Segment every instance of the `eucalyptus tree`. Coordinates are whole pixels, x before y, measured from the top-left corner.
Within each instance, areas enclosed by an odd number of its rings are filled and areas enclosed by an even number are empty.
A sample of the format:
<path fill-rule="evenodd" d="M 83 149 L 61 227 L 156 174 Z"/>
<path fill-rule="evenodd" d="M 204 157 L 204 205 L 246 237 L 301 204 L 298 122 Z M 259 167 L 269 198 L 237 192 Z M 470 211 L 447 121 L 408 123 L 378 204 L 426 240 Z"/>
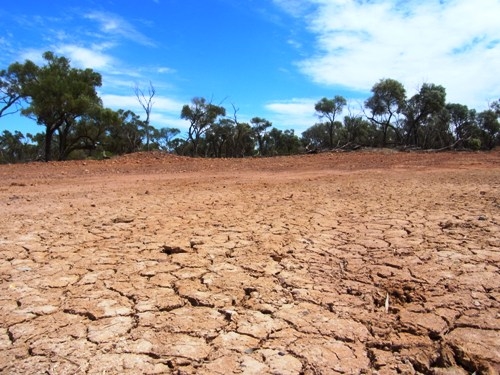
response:
<path fill-rule="evenodd" d="M 106 135 L 110 129 L 121 121 L 117 112 L 108 108 L 104 108 L 100 106 L 96 106 L 93 110 L 77 119 L 67 135 L 63 145 L 60 148 L 61 159 L 65 159 L 70 157 L 80 156 L 74 155 L 75 151 L 85 151 L 84 155 L 88 157 L 104 143 Z M 106 155 L 103 148 L 104 155 Z"/>
<path fill-rule="evenodd" d="M 254 155 L 255 151 L 255 135 L 254 131 L 251 126 L 247 123 L 239 122 L 237 115 L 239 109 L 232 103 L 233 112 L 233 116 L 231 120 L 233 124 L 231 136 L 229 143 L 228 157 L 241 157 L 250 156 Z"/>
<path fill-rule="evenodd" d="M 233 147 L 232 157 L 241 157 L 250 156 L 254 155 L 256 143 L 255 136 L 254 132 L 251 126 L 247 123 L 237 122 L 234 130 L 232 143 Z"/>
<path fill-rule="evenodd" d="M 372 95 L 365 102 L 365 107 L 369 109 L 370 113 L 366 117 L 382 131 L 382 146 L 385 147 L 388 142 L 388 132 L 391 128 L 399 141 L 400 136 L 398 127 L 399 123 L 399 116 L 404 110 L 406 103 L 406 92 L 404 87 L 399 81 L 392 79 L 382 79 L 371 88 Z"/>
<path fill-rule="evenodd" d="M 272 123 L 264 118 L 258 117 L 253 117 L 250 121 L 255 139 L 257 140 L 258 150 L 259 155 L 262 156 L 268 155 L 267 154 L 266 142 L 269 140 L 267 129 L 271 127 Z"/>
<path fill-rule="evenodd" d="M 27 61 L 23 64 L 18 62 L 13 63 L 6 69 L 0 71 L 0 117 L 20 111 L 20 103 L 26 96 L 24 92 L 24 89 L 27 83 L 35 79 L 35 74 L 38 67 L 32 61 Z"/>
<path fill-rule="evenodd" d="M 303 144 L 307 151 L 311 152 L 315 152 L 321 149 L 329 147 L 330 142 L 327 125 L 324 123 L 317 123 L 305 130 L 302 134 L 301 140 Z"/>
<path fill-rule="evenodd" d="M 344 117 L 342 132 L 343 137 L 343 141 L 345 145 L 351 144 L 353 145 L 374 146 L 375 137 L 376 133 L 375 125 L 371 122 L 364 119 L 360 116 L 353 115 L 349 115 Z"/>
<path fill-rule="evenodd" d="M 173 152 L 175 148 L 176 143 L 175 142 L 176 137 L 180 134 L 180 130 L 177 128 L 166 127 L 159 129 L 157 140 L 160 148 L 161 149 L 168 152 Z"/>
<path fill-rule="evenodd" d="M 188 140 L 182 138 L 176 137 L 171 140 L 171 146 L 174 153 L 178 155 L 185 155 L 187 154 L 187 150 L 191 149 L 190 148 L 191 143 L 187 141 Z"/>
<path fill-rule="evenodd" d="M 188 140 L 192 146 L 191 152 L 193 156 L 198 156 L 200 142 L 202 137 L 219 116 L 225 116 L 226 112 L 225 108 L 221 106 L 218 106 L 206 101 L 206 99 L 201 97 L 196 97 L 191 100 L 191 105 L 184 105 L 181 111 L 181 118 L 189 121 L 188 136 Z"/>
<path fill-rule="evenodd" d="M 107 151 L 116 154 L 132 153 L 140 150 L 142 145 L 144 134 L 144 125 L 137 114 L 129 110 L 121 109 L 117 111 L 117 120 L 109 123 L 104 137 L 102 143 L 102 147 Z"/>
<path fill-rule="evenodd" d="M 450 128 L 454 135 L 455 139 L 455 144 L 459 145 L 461 144 L 466 145 L 469 140 L 474 136 L 477 136 L 478 130 L 476 119 L 476 110 L 471 110 L 465 105 L 457 103 L 446 103 L 446 109 L 449 115 L 449 120 Z"/>
<path fill-rule="evenodd" d="M 482 147 L 491 150 L 500 143 L 500 125 L 497 113 L 493 109 L 489 109 L 479 113 L 477 117 L 478 117 L 478 124 L 481 131 Z"/>
<path fill-rule="evenodd" d="M 141 90 L 137 84 L 135 87 L 134 92 L 139 103 L 145 111 L 146 118 L 143 122 L 146 136 L 146 148 L 148 152 L 150 148 L 150 116 L 152 111 L 153 103 L 154 105 L 153 98 L 156 94 L 156 90 L 150 80 L 148 90 L 146 95 L 142 89 Z"/>
<path fill-rule="evenodd" d="M 234 131 L 234 124 L 233 120 L 226 118 L 221 118 L 218 122 L 211 125 L 207 131 L 205 137 L 206 142 L 206 146 L 205 155 L 220 158 L 229 156 L 231 152 L 232 142 L 232 135 Z"/>
<path fill-rule="evenodd" d="M 13 133 L 5 129 L 0 135 L 0 163 L 13 163 L 25 161 L 28 159 L 32 159 L 36 150 L 36 146 L 31 143 L 32 139 L 32 135 L 28 133 L 26 136 L 24 134 L 17 130 Z"/>
<path fill-rule="evenodd" d="M 269 147 L 269 154 L 274 155 L 290 155 L 299 153 L 300 148 L 301 146 L 299 138 L 294 134 L 294 130 L 291 129 L 283 131 L 273 127 L 269 133 L 270 144 Z"/>
<path fill-rule="evenodd" d="M 96 106 L 102 105 L 95 88 L 101 86 L 101 75 L 91 69 L 81 69 L 71 68 L 69 59 L 60 57 L 51 52 L 44 52 L 43 57 L 46 62 L 44 66 L 35 68 L 34 79 L 30 80 L 24 85 L 23 92 L 29 99 L 29 106 L 22 110 L 22 114 L 35 119 L 39 125 L 45 126 L 45 161 L 49 161 L 51 157 L 51 149 L 53 137 L 57 130 L 59 134 L 60 151 L 64 146 L 66 139 L 77 119 L 87 114 Z M 34 64 L 31 61 L 26 61 L 25 66 Z M 59 159 L 65 155 L 60 153 Z"/>
<path fill-rule="evenodd" d="M 450 114 L 446 108 L 442 108 L 440 111 L 431 116 L 422 129 L 420 137 L 419 136 L 420 147 L 426 149 L 439 149 L 450 148 L 454 146 L 456 142 L 455 141 L 452 130 L 450 128 Z"/>
<path fill-rule="evenodd" d="M 406 144 L 421 147 L 425 138 L 425 134 L 427 130 L 425 127 L 430 124 L 435 116 L 439 115 L 441 111 L 445 108 L 446 100 L 446 91 L 444 87 L 439 85 L 424 83 L 421 87 L 418 93 L 411 97 L 406 104 L 403 112 L 405 116 L 405 132 Z"/>
<path fill-rule="evenodd" d="M 319 118 L 328 120 L 325 123 L 328 131 L 329 141 L 329 147 L 332 148 L 334 147 L 334 138 L 336 130 L 338 130 L 338 121 L 336 121 L 336 117 L 340 114 L 347 103 L 346 99 L 342 96 L 337 95 L 333 98 L 329 99 L 325 97 L 323 98 L 315 104 L 315 109 Z"/>
<path fill-rule="evenodd" d="M 499 118 L 500 116 L 500 98 L 499 100 L 493 101 L 490 105 L 490 109 L 494 111 L 497 115 Z"/>

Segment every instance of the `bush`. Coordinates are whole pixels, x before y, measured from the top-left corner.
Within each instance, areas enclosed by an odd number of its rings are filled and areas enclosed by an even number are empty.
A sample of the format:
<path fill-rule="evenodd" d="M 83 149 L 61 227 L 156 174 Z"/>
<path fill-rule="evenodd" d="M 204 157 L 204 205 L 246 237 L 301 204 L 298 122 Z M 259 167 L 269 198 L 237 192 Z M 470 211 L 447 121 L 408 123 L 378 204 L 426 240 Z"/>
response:
<path fill-rule="evenodd" d="M 468 141 L 468 147 L 472 150 L 476 151 L 481 149 L 481 140 L 478 138 L 473 138 Z"/>

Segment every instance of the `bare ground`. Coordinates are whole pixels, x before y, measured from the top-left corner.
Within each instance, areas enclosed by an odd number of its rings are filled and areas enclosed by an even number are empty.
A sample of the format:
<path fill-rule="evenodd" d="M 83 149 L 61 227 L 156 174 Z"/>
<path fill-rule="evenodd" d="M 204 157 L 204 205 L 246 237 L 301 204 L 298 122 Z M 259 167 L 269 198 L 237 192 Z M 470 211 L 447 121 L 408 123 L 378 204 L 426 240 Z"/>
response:
<path fill-rule="evenodd" d="M 181 158 L 157 153 L 131 155 L 113 160 L 0 166 L 0 372 L 6 374 L 379 374 L 498 374 L 500 367 L 500 153 L 398 153 L 381 151 L 259 159 L 219 160 Z"/>

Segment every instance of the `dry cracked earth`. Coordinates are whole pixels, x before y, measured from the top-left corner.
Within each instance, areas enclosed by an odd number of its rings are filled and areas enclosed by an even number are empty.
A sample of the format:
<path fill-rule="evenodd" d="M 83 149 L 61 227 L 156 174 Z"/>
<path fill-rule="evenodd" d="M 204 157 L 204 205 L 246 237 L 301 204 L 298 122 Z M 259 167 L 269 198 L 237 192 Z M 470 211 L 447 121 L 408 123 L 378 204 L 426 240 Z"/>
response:
<path fill-rule="evenodd" d="M 103 161 L 37 163 L 0 166 L 0 372 L 4 374 L 474 374 L 497 374 L 500 370 L 500 151 L 485 153 L 403 153 L 373 152 L 334 153 L 265 159 L 216 160 L 183 158 L 155 153 L 139 154 Z"/>

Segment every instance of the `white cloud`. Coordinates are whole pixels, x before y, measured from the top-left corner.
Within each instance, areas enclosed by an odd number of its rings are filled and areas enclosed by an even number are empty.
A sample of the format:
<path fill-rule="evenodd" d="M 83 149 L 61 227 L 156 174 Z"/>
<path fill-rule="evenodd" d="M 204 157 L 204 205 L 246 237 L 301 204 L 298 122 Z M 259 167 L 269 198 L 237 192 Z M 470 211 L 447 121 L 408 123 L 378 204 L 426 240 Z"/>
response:
<path fill-rule="evenodd" d="M 143 110 L 136 96 L 132 94 L 128 95 L 102 94 L 100 96 L 103 101 L 103 104 L 107 107 L 116 108 L 131 109 L 135 111 L 138 110 L 137 115 Z M 153 111 L 166 112 L 174 112 L 179 115 L 184 104 L 179 101 L 165 97 L 159 96 L 154 96 L 153 99 Z M 131 87 L 131 92 L 133 92 L 133 87 Z"/>
<path fill-rule="evenodd" d="M 44 62 L 42 55 L 47 50 L 41 49 L 37 49 L 29 48 L 31 49 L 26 49 L 20 52 L 20 56 L 21 60 L 30 60 L 36 64 L 40 64 Z"/>
<path fill-rule="evenodd" d="M 159 67 L 158 69 L 157 67 L 157 72 L 161 74 L 166 74 L 175 73 L 176 71 L 177 70 L 167 67 Z"/>
<path fill-rule="evenodd" d="M 272 125 L 282 129 L 288 129 L 293 128 L 298 136 L 299 135 L 313 125 L 322 121 L 318 116 L 314 108 L 316 103 L 322 98 L 295 98 L 290 100 L 276 101 L 265 104 L 265 109 L 270 113 L 265 117 L 274 124 Z M 362 115 L 362 103 L 356 100 L 350 100 L 348 99 L 343 111 L 337 115 L 336 120 L 343 121 L 344 116 L 351 115 L 355 116 Z"/>
<path fill-rule="evenodd" d="M 155 97 L 153 98 L 154 104 L 154 108 L 161 109 L 162 111 L 175 112 L 176 114 L 180 116 L 181 108 L 182 110 L 183 105 L 186 104 L 176 100 L 165 97 Z"/>
<path fill-rule="evenodd" d="M 311 6 L 311 2 L 300 0 L 273 0 L 276 5 L 280 7 L 286 12 L 295 17 L 300 17 L 307 13 Z"/>
<path fill-rule="evenodd" d="M 63 56 L 69 59 L 72 67 L 81 68 L 90 68 L 100 72 L 113 66 L 114 61 L 113 57 L 104 53 L 98 49 L 90 48 L 69 44 L 54 46 L 49 46 L 45 48 L 34 49 L 32 48 L 21 51 L 20 56 L 22 60 L 30 60 L 40 65 L 44 65 L 46 62 L 42 57 L 44 53 L 49 50 L 53 51 L 59 56 Z"/>
<path fill-rule="evenodd" d="M 133 92 L 133 88 L 134 86 L 133 81 L 130 77 L 124 76 L 119 76 L 121 75 L 116 76 L 111 74 L 104 74 L 103 77 L 103 83 L 111 94 L 111 92 L 122 91 L 124 89 L 128 90 L 129 92 Z"/>
<path fill-rule="evenodd" d="M 104 53 L 99 50 L 99 48 L 93 49 L 83 47 L 75 45 L 68 45 L 70 44 L 60 46 L 56 49 L 57 53 L 65 56 L 69 58 L 72 64 L 77 67 L 86 68 L 90 68 L 96 70 L 101 70 L 109 68 L 113 63 L 113 59 L 111 56 Z"/>
<path fill-rule="evenodd" d="M 300 70 L 314 81 L 320 84 L 345 87 L 349 89 L 368 92 L 374 84 L 382 78 L 393 78 L 402 82 L 411 96 L 423 82 L 440 84 L 447 88 L 448 102 L 459 102 L 478 109 L 484 108 L 489 99 L 497 99 L 500 95 L 500 76 L 496 70 L 500 57 L 500 23 L 497 18 L 500 13 L 500 0 L 403 1 L 389 0 L 375 1 L 335 0 L 308 0 L 315 9 L 304 18 L 316 41 L 315 51 L 310 57 L 296 63 Z"/>
<path fill-rule="evenodd" d="M 151 125 L 157 128 L 168 127 L 174 127 L 178 128 L 182 131 L 187 131 L 188 123 L 180 118 L 181 108 L 185 104 L 177 100 L 162 96 L 155 96 L 153 99 L 153 105 L 150 118 Z M 119 109 L 130 110 L 137 114 L 143 120 L 145 116 L 144 110 L 138 101 L 136 95 L 126 95 L 100 94 L 104 106 L 117 110 Z M 130 91 L 133 92 L 133 88 L 131 87 Z"/>
<path fill-rule="evenodd" d="M 152 40 L 137 30 L 131 23 L 114 13 L 94 11 L 84 15 L 85 18 L 96 21 L 100 24 L 101 32 L 112 35 L 120 36 L 146 46 L 154 46 L 155 44 Z"/>
<path fill-rule="evenodd" d="M 133 95 L 126 95 L 104 94 L 99 94 L 102 100 L 105 107 L 109 107 L 113 109 L 124 109 L 128 110 L 129 109 L 135 111 L 141 109 L 141 107 L 137 100 L 137 98 Z"/>
<path fill-rule="evenodd" d="M 152 113 L 150 122 L 155 128 L 160 129 L 165 127 L 174 128 L 178 128 L 181 132 L 180 137 L 183 137 L 187 131 L 189 127 L 189 122 L 180 118 L 180 109 L 179 114 L 176 116 L 172 114 L 167 115 L 163 113 L 155 112 Z"/>
<path fill-rule="evenodd" d="M 282 129 L 294 129 L 298 135 L 318 121 L 317 117 L 315 114 L 314 106 L 318 99 L 304 98 L 294 98 L 290 100 L 276 101 L 265 104 L 265 109 L 270 113 L 266 116 L 266 119 L 272 122 L 274 127 Z"/>

